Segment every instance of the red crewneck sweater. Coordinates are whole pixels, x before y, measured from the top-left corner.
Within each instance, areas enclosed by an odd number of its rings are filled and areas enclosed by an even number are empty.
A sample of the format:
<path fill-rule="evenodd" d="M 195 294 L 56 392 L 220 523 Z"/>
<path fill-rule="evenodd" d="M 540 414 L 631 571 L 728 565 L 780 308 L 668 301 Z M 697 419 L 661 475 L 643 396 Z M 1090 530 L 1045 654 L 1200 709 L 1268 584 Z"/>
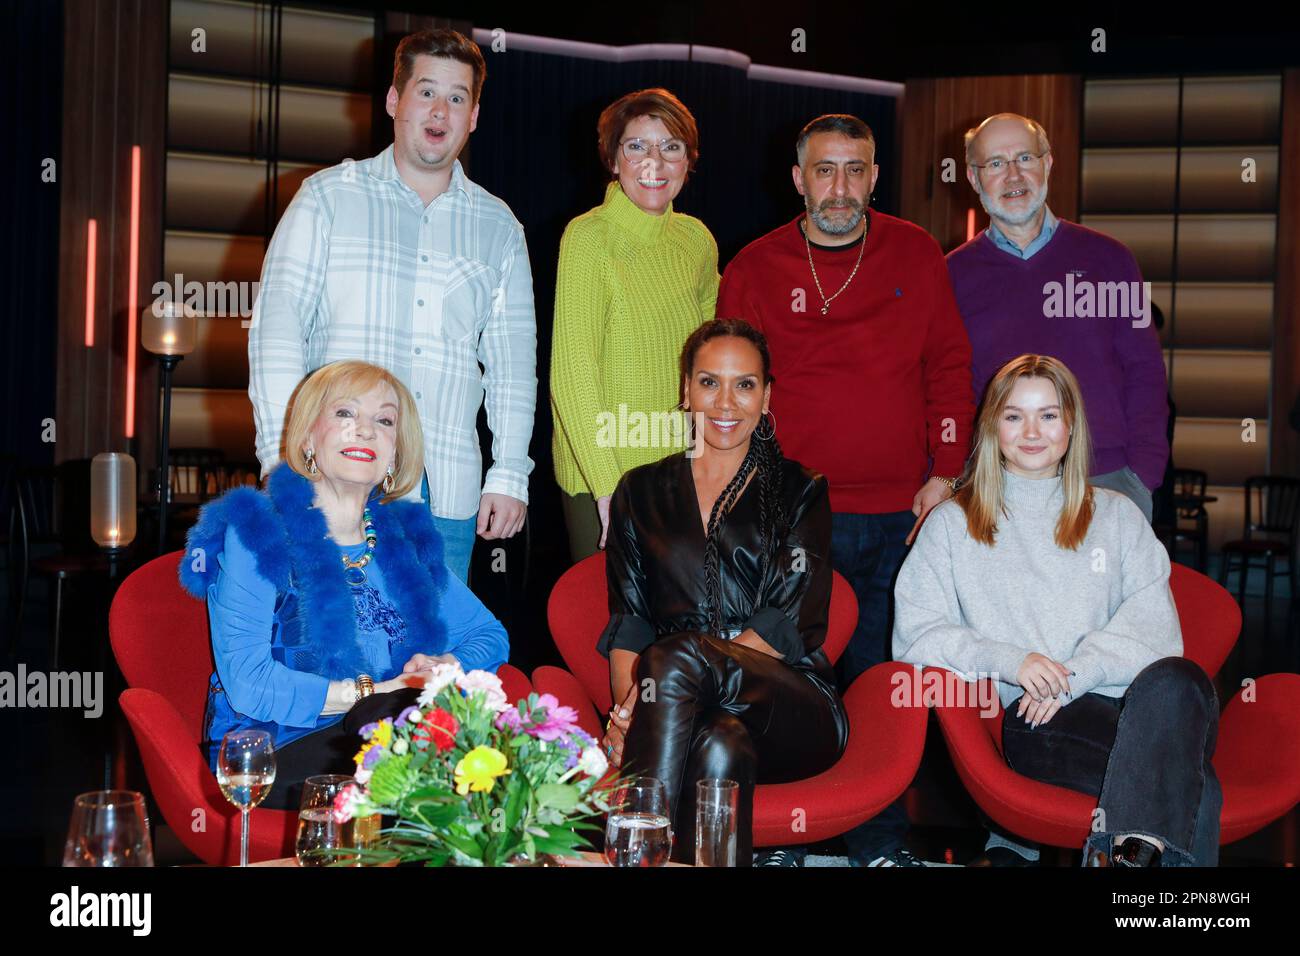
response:
<path fill-rule="evenodd" d="M 775 380 L 771 404 L 778 439 L 786 455 L 828 477 L 833 511 L 866 514 L 910 510 L 915 495 L 929 475 L 957 477 L 966 459 L 974 410 L 970 344 L 953 295 L 943 254 L 934 239 L 917 225 L 872 210 L 872 224 L 856 277 L 825 314 L 810 268 L 800 217 L 749 244 L 728 264 L 722 279 L 717 308 L 718 317 L 746 319 L 763 331 L 769 343 Z M 812 255 L 823 292 L 831 297 L 852 273 L 861 243 L 836 248 L 813 246 Z"/>

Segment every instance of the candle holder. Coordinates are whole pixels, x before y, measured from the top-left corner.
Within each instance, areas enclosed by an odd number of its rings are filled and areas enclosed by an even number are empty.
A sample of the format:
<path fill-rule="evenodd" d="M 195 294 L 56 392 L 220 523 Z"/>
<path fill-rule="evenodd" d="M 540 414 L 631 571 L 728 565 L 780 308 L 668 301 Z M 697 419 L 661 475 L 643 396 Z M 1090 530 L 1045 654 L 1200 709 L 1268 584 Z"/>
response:
<path fill-rule="evenodd" d="M 172 384 L 174 370 L 185 355 L 194 350 L 197 334 L 197 319 L 200 313 L 183 303 L 169 300 L 164 302 L 156 301 L 144 309 L 142 315 L 142 344 L 145 349 L 158 356 L 160 361 L 161 415 L 158 442 L 158 480 L 157 489 L 159 509 L 158 528 L 158 555 L 164 554 L 166 547 L 167 519 L 171 493 L 169 449 Z"/>

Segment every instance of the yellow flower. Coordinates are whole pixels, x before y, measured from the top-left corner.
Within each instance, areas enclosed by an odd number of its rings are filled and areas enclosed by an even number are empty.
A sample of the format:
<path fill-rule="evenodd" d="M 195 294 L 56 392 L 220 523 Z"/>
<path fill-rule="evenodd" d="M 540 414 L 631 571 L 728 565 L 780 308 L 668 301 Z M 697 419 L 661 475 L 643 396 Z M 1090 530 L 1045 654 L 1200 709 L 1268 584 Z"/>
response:
<path fill-rule="evenodd" d="M 495 749 L 485 746 L 478 746 L 466 754 L 456 766 L 454 772 L 457 793 L 463 796 L 471 792 L 491 792 L 495 783 L 495 778 L 513 772 L 506 768 L 506 756 Z"/>
<path fill-rule="evenodd" d="M 361 748 L 354 758 L 357 765 L 361 766 L 367 752 L 375 747 L 388 748 L 393 738 L 393 728 L 391 719 L 386 719 L 377 723 L 369 739 Z"/>

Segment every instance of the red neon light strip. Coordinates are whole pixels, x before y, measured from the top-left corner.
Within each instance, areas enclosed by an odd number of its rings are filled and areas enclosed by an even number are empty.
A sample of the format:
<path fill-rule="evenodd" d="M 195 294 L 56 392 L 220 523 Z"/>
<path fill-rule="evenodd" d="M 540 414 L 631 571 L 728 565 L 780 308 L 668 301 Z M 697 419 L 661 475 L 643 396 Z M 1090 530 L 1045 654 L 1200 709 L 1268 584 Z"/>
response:
<path fill-rule="evenodd" d="M 968 211 L 967 221 L 966 240 L 969 241 L 975 237 L 975 228 L 976 216 L 974 208 L 969 208 Z"/>
<path fill-rule="evenodd" d="M 138 299 L 140 178 L 141 148 L 137 145 L 132 147 L 131 182 L 131 206 L 127 316 L 128 322 L 127 370 L 125 414 L 125 436 L 131 439 L 134 435 L 136 364 L 138 321 Z"/>
<path fill-rule="evenodd" d="M 91 217 L 88 221 L 87 236 L 86 274 L 85 337 L 85 346 L 89 348 L 94 346 L 94 315 L 96 271 L 97 237 L 97 221 Z"/>

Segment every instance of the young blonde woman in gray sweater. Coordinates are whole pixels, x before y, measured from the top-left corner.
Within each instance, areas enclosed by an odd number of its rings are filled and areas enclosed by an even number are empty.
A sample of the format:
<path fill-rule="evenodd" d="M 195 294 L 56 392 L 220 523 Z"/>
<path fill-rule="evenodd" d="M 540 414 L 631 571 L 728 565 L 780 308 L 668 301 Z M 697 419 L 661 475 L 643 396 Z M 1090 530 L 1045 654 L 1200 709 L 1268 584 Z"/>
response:
<path fill-rule="evenodd" d="M 1221 792 L 1211 764 L 1219 709 L 1213 686 L 1200 667 L 1182 657 L 1181 630 L 1169 586 L 1169 559 L 1137 506 L 1124 495 L 1088 484 L 1091 445 L 1078 382 L 1066 366 L 1051 357 L 1024 354 L 1003 366 L 988 385 L 976 426 L 973 450 L 955 498 L 933 509 L 895 582 L 894 659 L 950 669 L 970 679 L 993 678 L 1003 703 L 1002 750 L 1011 768 L 1033 779 L 1098 795 L 1099 827 L 1084 847 L 1084 865 L 1143 866 L 1217 865 Z"/>

